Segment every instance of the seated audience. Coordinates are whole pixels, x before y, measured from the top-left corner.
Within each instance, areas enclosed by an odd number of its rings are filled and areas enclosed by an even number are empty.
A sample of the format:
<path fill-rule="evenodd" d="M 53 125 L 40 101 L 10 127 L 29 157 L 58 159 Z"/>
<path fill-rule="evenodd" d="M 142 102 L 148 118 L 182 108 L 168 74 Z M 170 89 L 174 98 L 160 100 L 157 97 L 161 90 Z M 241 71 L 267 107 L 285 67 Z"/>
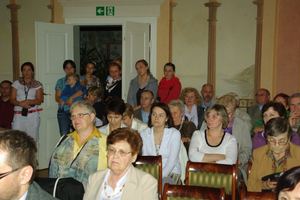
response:
<path fill-rule="evenodd" d="M 207 130 L 196 130 L 193 135 L 191 141 L 189 149 L 189 157 L 191 161 L 196 162 L 212 162 L 222 164 L 236 164 L 238 152 L 236 138 L 230 134 L 223 131 L 227 126 L 229 120 L 227 112 L 224 106 L 217 104 L 215 104 L 206 109 L 205 116 L 205 120 L 207 124 L 208 128 Z"/>
<path fill-rule="evenodd" d="M 229 95 L 224 95 L 218 99 L 218 104 L 222 105 L 226 108 L 229 119 L 229 122 L 227 126 L 224 130 L 226 132 L 233 135 L 236 139 L 239 147 L 238 152 L 238 161 L 237 161 L 239 172 L 239 176 L 240 178 L 242 174 L 246 183 L 247 181 L 247 164 L 250 158 L 252 145 L 251 136 L 249 128 L 246 122 L 235 115 L 236 108 L 237 104 L 236 100 L 233 96 Z"/>
<path fill-rule="evenodd" d="M 143 145 L 141 137 L 137 131 L 127 128 L 120 128 L 111 132 L 111 133 L 107 138 L 107 159 L 108 169 L 96 172 L 89 177 L 89 180 L 83 200 L 100 199 L 98 200 L 115 199 L 148 200 L 158 200 L 157 185 L 157 180 L 151 175 L 136 168 L 132 165 L 135 161 L 140 153 Z"/>
<path fill-rule="evenodd" d="M 91 86 L 88 90 L 87 92 L 88 94 L 87 99 L 91 104 L 94 108 L 96 112 L 95 126 L 98 128 L 100 127 L 106 122 L 104 113 L 105 107 L 101 99 L 102 93 L 100 88 L 95 86 Z"/>
<path fill-rule="evenodd" d="M 0 87 L 0 95 L 1 93 L 0 100 L 0 130 L 7 129 L 11 129 L 11 122 L 13 121 L 14 111 L 14 107 L 10 102 L 10 98 L 11 88 L 12 82 L 8 81 L 9 80 L 5 80 L 1 82 Z"/>
<path fill-rule="evenodd" d="M 122 98 L 122 79 L 121 74 L 122 72 L 121 67 L 118 63 L 114 62 L 112 62 L 111 64 L 110 62 L 108 69 L 110 77 L 106 82 L 106 88 L 105 86 L 104 96 L 105 102 L 106 102 L 113 97 L 117 97 Z"/>
<path fill-rule="evenodd" d="M 290 112 L 289 121 L 291 126 L 293 130 L 294 131 L 298 133 L 299 136 L 300 134 L 300 93 L 293 93 L 289 98 L 289 104 Z"/>
<path fill-rule="evenodd" d="M 94 172 L 105 169 L 107 168 L 106 157 L 107 155 L 105 145 L 107 136 L 99 132 L 97 128 L 93 125 L 94 123 L 96 114 L 94 108 L 86 101 L 77 101 L 70 107 L 72 124 L 73 124 L 75 131 L 62 137 L 55 148 L 50 160 L 49 169 L 49 177 L 53 178 L 72 177 L 81 182 L 86 186 L 88 180 L 88 176 Z"/>
<path fill-rule="evenodd" d="M 266 103 L 263 108 L 262 111 L 262 117 L 265 125 L 270 119 L 271 119 L 279 117 L 286 119 L 287 117 L 286 109 L 285 108 L 283 104 L 272 101 L 271 101 L 267 103 Z M 261 132 L 256 133 L 254 137 L 253 136 L 253 140 L 252 153 L 254 149 L 258 148 L 267 144 L 267 142 L 265 136 L 265 131 L 261 131 Z M 290 141 L 294 144 L 299 146 L 300 144 L 300 140 L 299 136 L 294 130 Z"/>
<path fill-rule="evenodd" d="M 288 104 L 289 97 L 288 95 L 283 93 L 280 93 L 276 95 L 273 100 L 276 102 L 282 103 L 284 106 L 287 112 L 287 116 L 288 118 L 290 113 L 289 110 L 289 102 Z"/>
<path fill-rule="evenodd" d="M 237 107 L 235 111 L 235 115 L 237 116 L 246 122 L 248 126 L 250 131 L 252 130 L 252 127 L 251 118 L 248 113 L 245 112 L 239 109 L 240 102 L 240 98 L 239 97 L 236 93 L 231 92 L 226 95 L 231 95 L 235 97 L 237 101 Z"/>
<path fill-rule="evenodd" d="M 263 130 L 264 129 L 260 127 L 256 125 L 255 125 L 261 118 L 261 111 L 263 106 L 269 101 L 270 97 L 270 92 L 266 89 L 262 88 L 258 90 L 255 96 L 256 97 L 256 101 L 258 105 L 254 105 L 248 108 L 247 111 L 247 112 L 251 118 L 252 125 L 252 129 L 253 133 L 256 133 Z"/>
<path fill-rule="evenodd" d="M 169 104 L 168 105 L 170 109 L 171 115 L 174 123 L 174 127 L 181 132 L 181 139 L 187 151 L 188 151 L 191 139 L 193 134 L 196 129 L 196 127 L 194 123 L 190 121 L 184 120 L 182 118 L 184 114 L 185 109 L 184 104 L 180 99 L 176 100 L 171 100 Z"/>
<path fill-rule="evenodd" d="M 140 102 L 141 94 L 144 90 L 148 90 L 152 91 L 153 95 L 153 99 L 156 99 L 157 97 L 158 86 L 157 79 L 153 77 L 153 76 L 150 72 L 149 66 L 147 62 L 148 61 L 141 59 L 143 60 L 138 60 L 135 65 L 135 68 L 137 72 L 137 77 L 136 77 L 130 81 L 130 84 L 127 97 L 127 103 L 131 104 L 132 105 L 134 110 L 141 108 Z"/>
<path fill-rule="evenodd" d="M 148 125 L 140 120 L 136 118 L 134 118 L 134 112 L 132 106 L 130 104 L 126 103 L 125 106 L 126 108 L 124 113 L 123 116 L 122 122 L 128 127 L 138 131 L 139 133 L 143 130 L 149 127 L 148 126 Z"/>
<path fill-rule="evenodd" d="M 204 120 L 204 109 L 205 108 L 201 107 L 202 101 L 202 99 L 199 93 L 196 89 L 191 87 L 187 87 L 182 90 L 180 96 L 180 100 L 182 100 L 184 102 L 185 106 L 185 110 L 183 118 L 184 120 L 193 122 L 198 130 L 199 129 L 200 129 Z"/>
<path fill-rule="evenodd" d="M 123 100 L 118 97 L 112 97 L 107 103 L 105 109 L 105 115 L 108 121 L 108 124 L 99 128 L 99 130 L 100 132 L 105 134 L 108 135 L 114 130 L 120 128 L 126 127 L 126 125 L 124 125 L 122 121 L 123 115 L 125 111 L 125 104 Z"/>
<path fill-rule="evenodd" d="M 289 96 L 285 94 L 281 93 L 277 94 L 274 98 L 274 102 L 278 102 L 283 104 L 286 110 L 286 115 L 288 118 L 290 113 L 289 111 L 288 100 Z M 262 117 L 256 124 L 255 122 L 254 128 L 254 132 L 255 134 L 264 130 L 264 121 Z"/>
<path fill-rule="evenodd" d="M 41 188 L 34 180 L 38 164 L 37 157 L 37 150 L 36 143 L 32 137 L 25 133 L 17 130 L 9 130 L 7 131 L 0 132 L 0 198 L 2 200 L 41 200 L 39 199 L 48 200 L 53 200 L 57 199 L 53 197 Z"/>
<path fill-rule="evenodd" d="M 277 197 L 278 200 L 299 200 L 300 198 L 300 167 L 298 166 L 299 167 L 294 167 L 285 172 L 284 173 L 279 179 L 277 185 L 276 189 Z"/>
<path fill-rule="evenodd" d="M 290 139 L 292 135 L 292 130 L 289 123 L 286 119 L 278 117 L 268 121 L 265 127 L 265 133 L 268 145 L 255 149 L 253 153 L 253 159 L 251 171 L 250 175 L 248 179 L 247 186 L 248 191 L 260 192 L 264 190 L 269 191 L 275 191 L 277 182 L 269 179 L 265 181 L 262 180 L 262 177 L 275 173 L 287 171 L 287 170 L 300 165 L 300 147 L 291 143 Z"/>
<path fill-rule="evenodd" d="M 204 84 L 202 87 L 201 94 L 203 99 L 202 104 L 202 106 L 204 109 L 205 110 L 209 107 L 213 105 L 216 102 L 213 99 L 214 93 L 213 86 L 210 84 Z"/>
<path fill-rule="evenodd" d="M 144 90 L 141 94 L 140 103 L 141 108 L 138 109 L 134 111 L 134 116 L 138 119 L 142 121 L 147 124 L 149 119 L 149 115 L 151 106 L 153 104 L 154 100 L 154 96 L 152 91 L 148 90 Z"/>
<path fill-rule="evenodd" d="M 181 146 L 181 137 L 180 133 L 177 129 L 173 128 L 173 121 L 170 112 L 169 107 L 163 103 L 159 102 L 153 104 L 150 110 L 150 119 L 148 123 L 149 128 L 143 130 L 140 134 L 143 140 L 142 155 L 147 156 L 153 156 L 162 155 L 162 178 L 163 176 L 162 184 L 168 183 L 173 184 L 181 184 L 181 167 L 179 159 L 179 154 Z"/>
<path fill-rule="evenodd" d="M 158 93 L 157 97 L 158 101 L 168 104 L 171 100 L 175 100 L 178 99 L 181 91 L 181 84 L 179 78 L 175 77 L 175 65 L 172 63 L 166 63 L 164 67 L 164 76 L 159 83 L 158 89 Z"/>

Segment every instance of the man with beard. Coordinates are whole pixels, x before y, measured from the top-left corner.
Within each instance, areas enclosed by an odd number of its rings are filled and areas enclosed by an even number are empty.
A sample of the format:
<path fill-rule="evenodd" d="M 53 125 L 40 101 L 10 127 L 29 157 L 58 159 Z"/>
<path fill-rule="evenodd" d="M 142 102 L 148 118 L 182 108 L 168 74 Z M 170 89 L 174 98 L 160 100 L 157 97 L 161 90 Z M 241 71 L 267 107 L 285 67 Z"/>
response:
<path fill-rule="evenodd" d="M 202 102 L 202 106 L 204 109 L 205 110 L 209 107 L 215 103 L 213 99 L 214 94 L 213 87 L 211 84 L 204 84 L 202 87 L 201 94 L 203 99 Z"/>
<path fill-rule="evenodd" d="M 34 139 L 25 133 L 17 130 L 1 131 L 0 134 L 0 200 L 41 200 L 39 199 L 48 200 L 54 200 L 56 199 L 46 192 L 40 188 L 40 187 L 37 183 L 33 181 L 36 172 L 36 168 L 38 164 L 37 157 L 37 148 Z"/>

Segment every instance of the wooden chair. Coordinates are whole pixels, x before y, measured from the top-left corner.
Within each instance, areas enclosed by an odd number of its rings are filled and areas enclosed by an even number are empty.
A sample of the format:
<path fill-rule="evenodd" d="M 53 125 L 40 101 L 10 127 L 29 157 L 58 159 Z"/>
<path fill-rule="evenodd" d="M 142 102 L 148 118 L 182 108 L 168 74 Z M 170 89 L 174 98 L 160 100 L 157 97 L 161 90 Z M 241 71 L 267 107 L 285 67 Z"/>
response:
<path fill-rule="evenodd" d="M 184 200 L 189 199 L 187 200 L 201 199 L 220 200 L 224 200 L 225 198 L 225 189 L 223 188 L 215 188 L 196 186 L 176 185 L 171 185 L 167 183 L 164 187 L 163 198 L 162 200 Z"/>
<path fill-rule="evenodd" d="M 188 185 L 201 186 L 206 187 L 221 188 L 225 188 L 226 198 L 226 199 L 231 198 L 229 199 L 235 200 L 237 185 L 237 177 L 238 175 L 236 169 L 237 171 L 236 165 L 228 165 L 209 163 L 201 163 L 188 161 L 186 169 L 186 177 L 185 184 Z"/>
<path fill-rule="evenodd" d="M 248 192 L 244 190 L 241 190 L 239 193 L 239 200 L 260 200 L 258 199 L 267 200 L 276 200 L 277 196 L 275 193 L 263 192 Z"/>
<path fill-rule="evenodd" d="M 158 183 L 158 191 L 159 199 L 161 199 L 162 195 L 162 159 L 161 155 L 157 156 L 139 156 L 136 161 L 134 165 L 135 165 L 135 167 L 150 174 L 155 178 L 157 179 Z"/>
<path fill-rule="evenodd" d="M 248 179 L 251 171 L 252 163 L 250 160 L 247 164 L 247 177 Z M 244 180 L 242 180 L 241 185 L 242 190 L 246 190 L 246 185 Z"/>

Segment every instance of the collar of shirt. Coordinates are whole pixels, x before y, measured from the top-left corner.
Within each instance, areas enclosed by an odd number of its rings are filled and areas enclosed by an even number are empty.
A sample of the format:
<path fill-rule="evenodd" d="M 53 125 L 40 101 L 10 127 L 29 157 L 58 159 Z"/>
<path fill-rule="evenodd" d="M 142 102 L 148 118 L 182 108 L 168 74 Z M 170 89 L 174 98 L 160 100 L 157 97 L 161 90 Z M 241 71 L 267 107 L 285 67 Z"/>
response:
<path fill-rule="evenodd" d="M 19 200 L 26 200 L 27 195 L 28 193 L 28 189 L 25 193 Z"/>
<path fill-rule="evenodd" d="M 91 134 L 82 144 L 80 141 L 80 139 L 79 135 L 76 130 L 73 132 L 69 134 L 68 135 L 68 136 L 72 136 L 76 142 L 79 148 L 89 140 L 94 137 L 102 138 L 102 137 L 98 129 L 94 126 L 93 132 Z"/>
<path fill-rule="evenodd" d="M 203 100 L 202 102 L 202 107 L 206 109 L 212 105 L 213 100 L 211 100 L 207 106 L 204 102 Z"/>

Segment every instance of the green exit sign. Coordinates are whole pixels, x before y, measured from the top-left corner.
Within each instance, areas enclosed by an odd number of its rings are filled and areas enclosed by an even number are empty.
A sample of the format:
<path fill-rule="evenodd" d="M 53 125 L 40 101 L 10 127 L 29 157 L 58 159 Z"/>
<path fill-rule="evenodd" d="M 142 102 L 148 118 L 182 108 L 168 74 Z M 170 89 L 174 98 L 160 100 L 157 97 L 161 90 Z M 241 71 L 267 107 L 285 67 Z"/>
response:
<path fill-rule="evenodd" d="M 115 13 L 113 12 L 115 11 L 114 6 L 107 6 L 106 9 L 106 16 L 114 16 Z"/>
<path fill-rule="evenodd" d="M 101 7 L 96 7 L 96 16 L 104 16 L 105 13 L 104 10 L 105 7 L 103 6 Z"/>
<path fill-rule="evenodd" d="M 115 14 L 115 7 L 113 6 L 109 6 L 103 7 L 105 6 L 98 6 L 100 7 L 96 7 L 96 16 L 106 16 L 104 15 L 109 16 L 114 16 Z"/>

